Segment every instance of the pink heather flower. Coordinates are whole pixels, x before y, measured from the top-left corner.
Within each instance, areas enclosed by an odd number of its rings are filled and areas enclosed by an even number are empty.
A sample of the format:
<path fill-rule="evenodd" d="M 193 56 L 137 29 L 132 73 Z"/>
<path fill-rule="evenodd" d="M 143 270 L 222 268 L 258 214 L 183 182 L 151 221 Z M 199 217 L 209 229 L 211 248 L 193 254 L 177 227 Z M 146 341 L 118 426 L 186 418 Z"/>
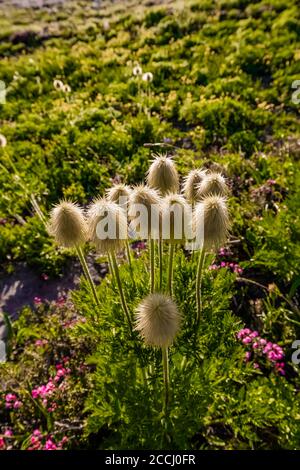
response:
<path fill-rule="evenodd" d="M 259 342 L 261 346 L 262 346 L 266 345 L 267 341 L 264 339 L 259 339 Z"/>
<path fill-rule="evenodd" d="M 42 277 L 43 280 L 48 281 L 49 280 L 49 276 L 48 275 L 43 273 L 41 277 Z"/>
<path fill-rule="evenodd" d="M 57 450 L 57 447 L 55 443 L 50 439 L 48 439 L 45 444 L 44 449 L 47 450 Z"/>
<path fill-rule="evenodd" d="M 55 401 L 54 403 L 52 403 L 51 407 L 48 408 L 48 412 L 52 412 L 56 410 L 58 405 L 57 404 Z"/>
<path fill-rule="evenodd" d="M 0 450 L 6 449 L 5 448 L 5 442 L 4 438 L 0 437 Z"/>
<path fill-rule="evenodd" d="M 220 264 L 221 267 L 226 267 L 226 262 L 222 261 Z"/>
<path fill-rule="evenodd" d="M 271 349 L 272 351 L 272 346 L 273 346 L 271 342 L 268 342 L 263 350 L 264 355 L 265 354 L 269 352 Z"/>
<path fill-rule="evenodd" d="M 247 344 L 251 343 L 251 338 L 249 337 L 245 337 L 242 341 L 243 344 Z"/>
<path fill-rule="evenodd" d="M 48 340 L 44 339 L 39 339 L 35 341 L 35 346 L 40 347 L 44 346 L 44 345 L 48 344 Z"/>
<path fill-rule="evenodd" d="M 22 407 L 23 405 L 23 403 L 21 401 L 17 400 L 16 402 L 15 400 L 14 406 L 13 404 L 14 409 L 18 409 Z"/>
<path fill-rule="evenodd" d="M 267 354 L 268 359 L 271 361 L 275 361 L 277 360 L 277 356 L 275 352 L 273 351 L 269 351 Z"/>
<path fill-rule="evenodd" d="M 211 270 L 215 270 L 218 269 L 218 266 L 215 264 L 213 264 L 209 266 L 210 271 Z"/>
<path fill-rule="evenodd" d="M 47 406 L 48 401 L 45 397 L 42 401 L 42 404 L 45 406 Z"/>
<path fill-rule="evenodd" d="M 67 300 L 63 297 L 59 297 L 56 302 L 56 305 L 61 306 L 59 305 L 64 305 L 66 301 Z"/>
<path fill-rule="evenodd" d="M 13 435 L 13 433 L 11 429 L 7 429 L 4 434 L 5 437 L 12 437 Z"/>
<path fill-rule="evenodd" d="M 252 345 L 253 349 L 258 349 L 259 348 L 259 344 L 256 342 L 255 341 Z"/>
<path fill-rule="evenodd" d="M 268 179 L 267 182 L 267 184 L 271 185 L 275 185 L 276 184 L 276 180 L 272 179 Z"/>
<path fill-rule="evenodd" d="M 247 351 L 245 354 L 245 360 L 248 362 L 251 358 L 251 352 Z"/>
<path fill-rule="evenodd" d="M 8 402 L 14 401 L 17 400 L 17 396 L 15 394 L 9 393 L 5 396 L 5 400 Z"/>
<path fill-rule="evenodd" d="M 38 305 L 42 303 L 42 299 L 40 297 L 36 296 L 34 298 L 34 302 L 37 306 Z"/>
<path fill-rule="evenodd" d="M 259 335 L 257 331 L 254 331 L 250 333 L 249 337 L 251 338 L 255 338 L 259 336 Z"/>
<path fill-rule="evenodd" d="M 5 403 L 5 408 L 7 409 L 11 409 L 13 406 L 13 404 L 8 402 Z"/>
<path fill-rule="evenodd" d="M 33 435 L 37 437 L 41 437 L 42 434 L 40 430 L 39 429 L 35 429 L 33 432 Z"/>
<path fill-rule="evenodd" d="M 32 397 L 33 398 L 35 399 L 39 397 L 39 391 L 37 389 L 33 389 L 31 393 Z"/>
<path fill-rule="evenodd" d="M 39 439 L 33 435 L 30 437 L 30 443 L 33 445 L 37 443 L 38 441 L 39 443 Z"/>
<path fill-rule="evenodd" d="M 255 369 L 260 369 L 259 364 L 258 363 L 254 363 L 253 366 Z"/>

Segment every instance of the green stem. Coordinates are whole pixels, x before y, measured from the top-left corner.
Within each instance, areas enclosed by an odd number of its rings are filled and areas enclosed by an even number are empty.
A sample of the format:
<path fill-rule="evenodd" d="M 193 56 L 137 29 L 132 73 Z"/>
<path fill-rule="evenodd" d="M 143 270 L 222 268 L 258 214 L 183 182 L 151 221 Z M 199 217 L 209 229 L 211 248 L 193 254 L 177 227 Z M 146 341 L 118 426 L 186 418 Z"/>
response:
<path fill-rule="evenodd" d="M 155 282 L 155 248 L 154 241 L 153 239 L 149 239 L 149 245 L 150 265 L 150 293 L 152 293 L 154 292 Z"/>
<path fill-rule="evenodd" d="M 110 254 L 114 271 L 116 280 L 118 287 L 122 306 L 123 310 L 128 322 L 131 334 L 132 334 L 132 326 L 131 322 L 130 315 L 124 295 L 118 266 L 115 254 L 116 253 L 112 252 Z"/>
<path fill-rule="evenodd" d="M 110 253 L 108 253 L 108 258 L 109 270 L 112 277 L 112 280 L 115 281 L 115 277 L 112 261 Z"/>
<path fill-rule="evenodd" d="M 163 242 L 162 238 L 159 238 L 158 242 L 158 246 L 159 264 L 159 289 L 161 292 L 162 288 L 163 272 Z"/>
<path fill-rule="evenodd" d="M 199 325 L 200 320 L 201 316 L 202 306 L 201 291 L 202 279 L 203 269 L 205 258 L 205 251 L 202 249 L 200 252 L 198 263 L 197 271 L 196 286 L 196 291 L 197 311 L 197 325 Z"/>
<path fill-rule="evenodd" d="M 174 243 L 171 242 L 169 246 L 169 255 L 168 274 L 168 282 L 167 286 L 169 295 L 172 297 L 173 293 L 173 269 L 174 251 Z"/>
<path fill-rule="evenodd" d="M 86 278 L 90 286 L 95 302 L 98 307 L 100 307 L 100 304 L 96 290 L 96 288 L 91 276 L 89 269 L 87 264 L 81 247 L 77 246 L 76 251 L 83 269 Z"/>
<path fill-rule="evenodd" d="M 126 250 L 127 258 L 131 272 L 132 272 L 132 264 L 131 255 L 130 248 L 128 240 L 126 240 Z"/>
<path fill-rule="evenodd" d="M 166 415 L 167 413 L 169 401 L 169 365 L 168 352 L 168 348 L 163 346 L 162 351 L 162 359 L 163 367 L 164 387 L 164 411 Z"/>

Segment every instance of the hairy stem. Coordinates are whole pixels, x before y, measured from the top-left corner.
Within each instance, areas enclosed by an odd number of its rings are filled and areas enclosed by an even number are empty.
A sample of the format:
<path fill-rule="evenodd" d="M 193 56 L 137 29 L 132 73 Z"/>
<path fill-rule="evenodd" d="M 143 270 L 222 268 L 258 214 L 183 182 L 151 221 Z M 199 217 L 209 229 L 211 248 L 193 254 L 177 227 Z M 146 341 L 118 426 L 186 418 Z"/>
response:
<path fill-rule="evenodd" d="M 168 274 L 168 280 L 167 289 L 170 296 L 172 297 L 173 293 L 173 269 L 174 251 L 174 244 L 172 243 L 170 243 L 169 248 L 169 255 Z"/>
<path fill-rule="evenodd" d="M 162 288 L 163 268 L 163 241 L 161 237 L 160 237 L 158 241 L 158 247 L 159 265 L 159 289 L 161 292 Z"/>
<path fill-rule="evenodd" d="M 129 312 L 125 298 L 122 286 L 119 270 L 115 254 L 116 253 L 112 252 L 110 254 L 114 272 L 119 292 L 120 296 L 120 298 L 123 310 L 126 317 L 129 325 L 130 331 L 132 334 L 132 325 Z"/>
<path fill-rule="evenodd" d="M 90 286 L 95 302 L 98 307 L 100 307 L 100 304 L 95 285 L 92 278 L 85 258 L 83 252 L 82 248 L 80 246 L 76 246 L 76 251 L 83 269 L 86 278 Z"/>
<path fill-rule="evenodd" d="M 197 270 L 196 285 L 196 292 L 197 312 L 197 325 L 198 327 L 201 318 L 202 308 L 202 299 L 201 295 L 202 279 L 203 269 L 205 258 L 205 252 L 203 248 L 200 252 L 199 257 Z"/>
<path fill-rule="evenodd" d="M 154 292 L 155 282 L 155 248 L 154 241 L 153 239 L 149 239 L 149 245 L 150 265 L 150 293 L 152 293 Z"/>
<path fill-rule="evenodd" d="M 168 348 L 163 346 L 162 351 L 162 358 L 163 368 L 164 388 L 164 411 L 166 415 L 167 413 L 169 401 L 169 367 Z"/>

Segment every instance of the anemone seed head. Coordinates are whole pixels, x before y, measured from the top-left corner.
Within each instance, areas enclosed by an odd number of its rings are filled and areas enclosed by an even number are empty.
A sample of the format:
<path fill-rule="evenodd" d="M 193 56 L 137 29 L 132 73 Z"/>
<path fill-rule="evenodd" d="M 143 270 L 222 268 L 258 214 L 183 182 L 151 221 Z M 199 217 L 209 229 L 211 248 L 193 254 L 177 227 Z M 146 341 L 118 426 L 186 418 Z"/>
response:
<path fill-rule="evenodd" d="M 125 243 L 128 236 L 127 219 L 125 212 L 122 208 L 115 203 L 109 201 L 105 198 L 98 198 L 90 206 L 88 212 L 88 232 L 89 238 L 94 244 L 98 252 L 102 254 L 106 254 L 110 252 L 117 252 L 121 250 Z"/>
<path fill-rule="evenodd" d="M 127 207 L 129 203 L 129 199 L 131 192 L 132 191 L 130 187 L 122 183 L 114 185 L 106 191 L 107 195 L 107 199 L 109 202 L 113 202 L 125 208 Z"/>
<path fill-rule="evenodd" d="M 65 247 L 74 247 L 83 244 L 87 238 L 87 226 L 83 211 L 78 204 L 68 201 L 60 201 L 52 210 L 50 214 L 50 219 L 47 228 L 50 235 L 54 236 L 56 243 Z"/>
<path fill-rule="evenodd" d="M 203 248 L 207 250 L 213 249 L 217 249 L 223 245 L 228 237 L 229 223 L 229 219 L 226 198 L 218 195 L 211 195 L 206 197 L 196 205 L 193 217 L 193 224 L 196 237 L 203 229 Z"/>
<path fill-rule="evenodd" d="M 206 170 L 204 169 L 195 169 L 191 171 L 190 172 L 184 180 L 183 191 L 186 198 L 191 204 L 193 204 L 199 200 L 198 192 L 198 188 L 199 184 L 203 181 L 206 176 Z"/>
<path fill-rule="evenodd" d="M 173 243 L 183 243 L 189 233 L 191 225 L 191 220 L 192 210 L 190 205 L 189 205 L 184 197 L 178 194 L 169 194 L 162 200 L 162 238 L 169 241 Z"/>
<path fill-rule="evenodd" d="M 177 170 L 172 158 L 165 155 L 158 155 L 153 160 L 147 173 L 147 182 L 150 187 L 155 189 L 159 191 L 162 196 L 166 195 L 168 193 L 177 193 L 179 189 L 179 178 Z"/>
<path fill-rule="evenodd" d="M 138 185 L 133 188 L 130 196 L 129 203 L 129 215 L 132 221 L 132 217 L 139 213 L 141 206 L 145 209 L 146 214 L 143 215 L 147 218 L 142 217 L 141 222 L 146 226 L 145 230 L 141 226 L 141 231 L 147 231 L 147 236 L 156 235 L 158 234 L 159 230 L 161 215 L 161 199 L 157 191 L 154 189 L 144 185 Z"/>
<path fill-rule="evenodd" d="M 138 306 L 135 312 L 136 322 L 135 328 L 140 334 L 147 345 L 162 348 L 168 347 L 173 343 L 174 339 L 180 328 L 181 315 L 174 301 L 169 297 L 163 294 L 155 293 L 147 296 Z"/>
<path fill-rule="evenodd" d="M 226 180 L 220 173 L 214 172 L 215 173 L 210 173 L 206 175 L 206 177 L 202 180 L 198 186 L 198 191 L 197 195 L 199 199 L 200 199 L 209 195 L 213 195 L 226 196 L 228 193 L 228 188 L 226 184 Z"/>

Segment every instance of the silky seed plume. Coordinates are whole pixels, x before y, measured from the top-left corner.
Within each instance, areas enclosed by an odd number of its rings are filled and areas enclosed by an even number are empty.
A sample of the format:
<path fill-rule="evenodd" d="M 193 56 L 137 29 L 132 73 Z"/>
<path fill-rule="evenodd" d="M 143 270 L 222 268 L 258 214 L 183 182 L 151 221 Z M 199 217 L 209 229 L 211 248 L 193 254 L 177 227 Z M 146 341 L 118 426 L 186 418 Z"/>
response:
<path fill-rule="evenodd" d="M 135 313 L 136 321 L 135 329 L 139 332 L 147 345 L 163 348 L 169 347 L 173 342 L 175 337 L 178 332 L 180 326 L 181 316 L 176 304 L 171 298 L 163 294 L 155 293 L 146 297 L 138 306 Z"/>
<path fill-rule="evenodd" d="M 106 191 L 107 195 L 107 200 L 111 202 L 113 202 L 119 205 L 124 208 L 128 208 L 127 207 L 129 203 L 129 199 L 131 192 L 131 188 L 128 186 L 124 184 L 120 183 L 113 186 Z"/>
<path fill-rule="evenodd" d="M 50 220 L 47 226 L 49 234 L 53 236 L 59 245 L 70 248 L 79 246 L 85 242 L 87 238 L 87 226 L 83 211 L 78 204 L 68 201 L 62 201 L 53 208 L 50 214 Z"/>
<path fill-rule="evenodd" d="M 209 195 L 213 195 L 226 196 L 228 193 L 228 188 L 226 184 L 225 178 L 219 173 L 211 173 L 206 175 L 206 176 L 201 182 L 198 186 L 198 191 L 197 195 L 199 199 Z"/>
<path fill-rule="evenodd" d="M 200 169 L 195 169 L 191 171 L 190 172 L 184 180 L 183 189 L 184 194 L 189 203 L 193 204 L 198 201 L 199 201 L 198 191 L 198 187 L 199 185 L 203 180 L 206 176 L 206 170 Z"/>
<path fill-rule="evenodd" d="M 145 213 L 141 215 L 141 220 L 143 227 L 140 227 L 140 231 L 144 233 L 144 237 L 141 238 L 146 238 L 149 236 L 157 236 L 159 232 L 160 221 L 161 215 L 161 198 L 156 190 L 144 185 L 139 185 L 134 187 L 131 193 L 129 203 L 129 216 L 132 220 L 136 215 L 140 213 L 140 209 L 144 207 Z"/>
<path fill-rule="evenodd" d="M 169 194 L 162 200 L 162 237 L 165 241 L 166 239 L 174 243 L 179 243 L 183 242 L 189 233 L 191 217 L 192 213 L 191 206 L 187 202 L 184 197 L 178 194 Z"/>
<path fill-rule="evenodd" d="M 117 252 L 121 250 L 125 243 L 128 235 L 127 222 L 127 218 L 124 210 L 114 202 L 111 202 L 104 198 L 99 198 L 92 203 L 88 211 L 88 232 L 89 238 L 95 245 L 96 249 L 99 253 L 104 254 L 111 252 Z"/>
<path fill-rule="evenodd" d="M 177 193 L 179 189 L 179 178 L 177 170 L 175 165 L 171 157 L 160 155 L 155 157 L 147 173 L 147 182 L 150 187 L 155 189 L 159 191 L 162 196 L 163 196 L 170 192 L 173 193 Z"/>
<path fill-rule="evenodd" d="M 196 205 L 193 217 L 194 224 L 195 235 L 203 239 L 203 248 L 207 250 L 212 249 L 217 249 L 224 244 L 228 236 L 229 222 L 228 211 L 225 197 L 214 195 L 212 195 L 205 198 Z M 203 236 L 199 236 L 199 234 L 203 234 Z"/>

